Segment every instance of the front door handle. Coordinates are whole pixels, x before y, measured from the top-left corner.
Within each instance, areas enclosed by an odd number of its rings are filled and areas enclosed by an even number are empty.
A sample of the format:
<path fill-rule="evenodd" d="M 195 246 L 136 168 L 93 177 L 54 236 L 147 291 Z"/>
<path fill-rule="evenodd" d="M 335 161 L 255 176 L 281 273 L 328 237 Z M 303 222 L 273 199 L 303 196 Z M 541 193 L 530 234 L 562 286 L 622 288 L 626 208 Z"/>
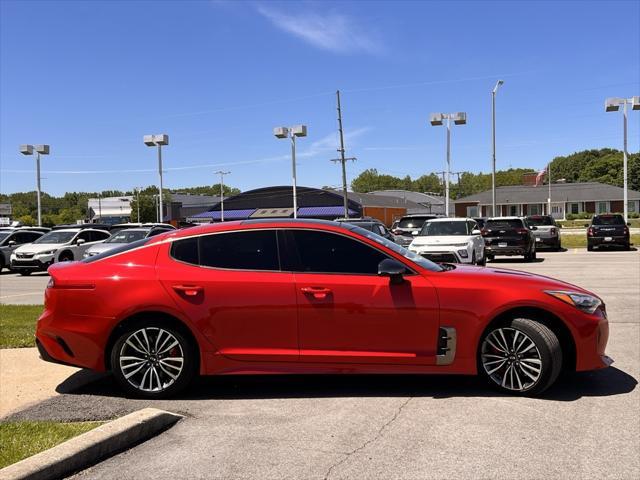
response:
<path fill-rule="evenodd" d="M 186 296 L 195 297 L 203 291 L 203 287 L 199 286 L 189 285 L 173 285 L 173 288 L 176 292 L 184 294 Z"/>
<path fill-rule="evenodd" d="M 313 295 L 314 298 L 319 299 L 324 299 L 331 293 L 330 289 L 322 287 L 302 287 L 301 290 L 303 293 Z"/>

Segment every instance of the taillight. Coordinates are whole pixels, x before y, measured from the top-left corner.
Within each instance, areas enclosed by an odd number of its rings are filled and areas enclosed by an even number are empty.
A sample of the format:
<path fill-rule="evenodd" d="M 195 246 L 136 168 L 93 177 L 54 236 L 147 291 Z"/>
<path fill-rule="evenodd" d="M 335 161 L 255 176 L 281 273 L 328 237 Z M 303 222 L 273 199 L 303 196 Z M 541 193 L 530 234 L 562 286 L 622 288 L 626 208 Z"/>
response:
<path fill-rule="evenodd" d="M 594 229 L 593 227 L 589 227 L 587 232 L 588 236 L 593 236 L 594 234 Z"/>
<path fill-rule="evenodd" d="M 393 228 L 392 233 L 396 235 L 400 235 L 404 232 L 402 230 L 398 229 L 394 229 Z"/>
<path fill-rule="evenodd" d="M 47 284 L 47 288 L 54 288 L 55 286 L 55 282 L 53 277 L 50 277 L 50 278 Z"/>
<path fill-rule="evenodd" d="M 482 228 L 484 229 L 481 229 L 481 235 L 484 236 L 488 233 L 488 230 L 486 228 Z"/>
<path fill-rule="evenodd" d="M 516 233 L 522 234 L 526 234 L 528 233 L 528 229 L 524 228 L 518 228 L 517 230 L 516 228 Z"/>
<path fill-rule="evenodd" d="M 629 230 L 627 226 L 624 226 L 624 235 L 628 235 L 629 234 Z"/>
<path fill-rule="evenodd" d="M 556 235 L 556 230 L 555 228 L 551 228 L 550 230 L 550 234 L 552 235 Z"/>

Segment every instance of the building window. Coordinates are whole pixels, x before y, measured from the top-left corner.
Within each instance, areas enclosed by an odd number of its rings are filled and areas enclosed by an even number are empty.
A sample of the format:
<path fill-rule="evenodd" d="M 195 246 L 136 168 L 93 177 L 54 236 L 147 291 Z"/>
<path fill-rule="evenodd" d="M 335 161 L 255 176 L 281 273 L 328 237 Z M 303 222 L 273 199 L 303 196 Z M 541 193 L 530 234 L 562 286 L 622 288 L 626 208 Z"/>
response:
<path fill-rule="evenodd" d="M 569 210 L 571 214 L 579 214 L 580 212 L 580 205 L 578 202 L 574 202 L 569 204 Z"/>
<path fill-rule="evenodd" d="M 636 209 L 636 201 L 634 200 L 630 200 L 632 201 L 628 201 L 628 212 L 635 212 L 639 211 Z"/>
<path fill-rule="evenodd" d="M 540 215 L 542 214 L 542 210 L 540 205 L 538 204 L 531 204 L 527 206 L 527 211 L 529 215 Z"/>
<path fill-rule="evenodd" d="M 601 202 L 596 202 L 596 213 L 600 214 L 607 213 L 608 213 L 609 209 L 608 206 L 608 202 L 604 201 L 599 201 Z"/>
<path fill-rule="evenodd" d="M 467 209 L 467 217 L 478 217 L 479 215 L 478 210 L 479 212 L 479 207 L 477 206 L 468 206 Z"/>
<path fill-rule="evenodd" d="M 508 215 L 511 216 L 518 216 L 519 214 L 518 210 L 518 205 L 512 205 L 508 206 Z"/>
<path fill-rule="evenodd" d="M 561 206 L 557 205 L 552 205 L 552 213 L 554 214 L 558 214 L 562 213 L 562 211 Z"/>

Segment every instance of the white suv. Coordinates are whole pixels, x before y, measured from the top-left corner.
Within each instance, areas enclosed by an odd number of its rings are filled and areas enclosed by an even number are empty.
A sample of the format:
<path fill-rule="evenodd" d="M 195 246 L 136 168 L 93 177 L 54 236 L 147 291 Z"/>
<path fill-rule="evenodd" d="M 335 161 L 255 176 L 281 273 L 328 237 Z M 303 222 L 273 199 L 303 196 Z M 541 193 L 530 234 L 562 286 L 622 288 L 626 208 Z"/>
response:
<path fill-rule="evenodd" d="M 441 218 L 427 221 L 409 246 L 409 250 L 433 261 L 440 262 L 459 263 L 483 265 L 487 264 L 484 249 L 484 242 L 476 221 L 470 218 Z"/>
<path fill-rule="evenodd" d="M 54 230 L 42 236 L 32 243 L 17 248 L 11 255 L 11 269 L 23 275 L 28 275 L 34 271 L 46 271 L 49 266 L 55 262 L 79 260 L 83 258 L 83 253 L 90 247 L 107 239 L 110 235 L 109 231 L 89 228 L 66 228 L 64 229 Z"/>

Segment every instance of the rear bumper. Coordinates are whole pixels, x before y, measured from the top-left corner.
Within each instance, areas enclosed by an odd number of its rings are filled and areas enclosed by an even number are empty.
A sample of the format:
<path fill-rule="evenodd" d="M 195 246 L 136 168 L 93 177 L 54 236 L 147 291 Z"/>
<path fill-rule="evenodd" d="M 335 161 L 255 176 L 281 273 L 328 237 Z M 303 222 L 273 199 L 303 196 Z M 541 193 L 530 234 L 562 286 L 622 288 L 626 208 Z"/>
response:
<path fill-rule="evenodd" d="M 630 236 L 613 236 L 609 237 L 599 236 L 599 237 L 587 237 L 588 244 L 592 246 L 609 245 L 622 245 L 627 246 L 630 242 Z M 612 240 L 607 240 L 609 238 Z"/>
<path fill-rule="evenodd" d="M 501 247 L 493 245 L 485 245 L 485 255 L 504 255 L 508 256 L 515 255 L 524 255 L 527 251 L 526 246 L 511 246 Z"/>
<path fill-rule="evenodd" d="M 539 246 L 554 246 L 559 245 L 560 241 L 559 237 L 536 237 L 536 245 Z"/>

